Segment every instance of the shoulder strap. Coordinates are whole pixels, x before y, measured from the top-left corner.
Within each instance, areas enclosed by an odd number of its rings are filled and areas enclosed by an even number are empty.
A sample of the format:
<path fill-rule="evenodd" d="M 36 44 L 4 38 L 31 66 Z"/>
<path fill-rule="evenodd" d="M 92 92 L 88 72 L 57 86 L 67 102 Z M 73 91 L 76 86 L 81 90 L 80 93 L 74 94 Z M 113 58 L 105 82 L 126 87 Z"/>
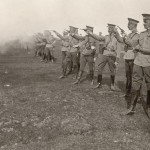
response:
<path fill-rule="evenodd" d="M 139 33 L 134 33 L 130 38 L 132 39 L 134 36 L 138 34 Z"/>

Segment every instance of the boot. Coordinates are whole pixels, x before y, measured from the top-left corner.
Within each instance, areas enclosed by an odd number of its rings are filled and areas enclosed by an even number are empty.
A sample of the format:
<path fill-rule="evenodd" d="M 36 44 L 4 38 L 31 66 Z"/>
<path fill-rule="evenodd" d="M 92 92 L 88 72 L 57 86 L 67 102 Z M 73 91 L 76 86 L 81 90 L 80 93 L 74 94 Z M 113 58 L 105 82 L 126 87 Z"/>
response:
<path fill-rule="evenodd" d="M 70 75 L 72 73 L 72 69 L 68 68 L 69 69 L 67 73 L 66 72 L 66 76 Z"/>
<path fill-rule="evenodd" d="M 71 61 L 69 61 L 67 62 L 68 70 L 68 71 L 66 75 L 68 76 L 69 75 L 72 73 L 73 66 Z"/>
<path fill-rule="evenodd" d="M 129 106 L 131 107 L 123 114 L 126 115 L 133 115 L 135 112 L 133 108 L 133 106 Z"/>
<path fill-rule="evenodd" d="M 139 89 L 138 91 L 134 91 L 132 92 L 129 106 L 130 106 L 128 110 L 123 114 L 125 115 L 131 115 L 135 113 L 135 109 L 136 105 L 139 95 Z"/>
<path fill-rule="evenodd" d="M 66 77 L 66 68 L 63 68 L 62 73 L 62 75 L 58 78 L 61 79 L 62 79 Z"/>
<path fill-rule="evenodd" d="M 129 72 L 126 76 L 126 92 L 124 96 L 126 99 L 126 97 L 130 97 L 131 93 L 132 79 L 132 77 Z"/>
<path fill-rule="evenodd" d="M 130 97 L 131 91 L 130 93 L 131 90 L 127 88 L 126 87 L 126 92 L 124 96 L 126 99 L 126 97 Z"/>
<path fill-rule="evenodd" d="M 74 68 L 74 74 L 75 74 L 73 78 L 73 79 L 77 79 L 78 75 L 78 67 L 76 65 Z"/>
<path fill-rule="evenodd" d="M 147 105 L 149 109 L 150 107 L 150 90 L 148 91 L 147 92 Z"/>
<path fill-rule="evenodd" d="M 97 89 L 95 88 L 100 88 L 101 86 L 102 79 L 102 75 L 98 75 L 97 79 L 97 83 L 99 83 L 93 88 Z"/>
<path fill-rule="evenodd" d="M 92 86 L 94 83 L 94 72 L 92 71 L 90 71 L 90 80 Z"/>
<path fill-rule="evenodd" d="M 131 106 L 131 95 L 127 97 L 125 97 L 125 99 L 127 104 L 127 108 L 128 110 Z"/>
<path fill-rule="evenodd" d="M 61 79 L 62 79 L 66 77 L 65 75 L 62 75 L 58 78 Z"/>
<path fill-rule="evenodd" d="M 115 83 L 114 85 L 115 81 L 115 76 L 113 75 L 111 75 L 111 90 L 115 91 L 116 90 L 115 87 Z"/>
<path fill-rule="evenodd" d="M 84 71 L 79 71 L 79 73 L 77 79 L 73 84 L 78 84 L 80 82 L 83 72 Z"/>
<path fill-rule="evenodd" d="M 145 103 L 144 99 L 142 100 L 142 104 L 144 111 L 148 118 L 150 118 L 150 91 L 147 91 L 147 98 Z"/>

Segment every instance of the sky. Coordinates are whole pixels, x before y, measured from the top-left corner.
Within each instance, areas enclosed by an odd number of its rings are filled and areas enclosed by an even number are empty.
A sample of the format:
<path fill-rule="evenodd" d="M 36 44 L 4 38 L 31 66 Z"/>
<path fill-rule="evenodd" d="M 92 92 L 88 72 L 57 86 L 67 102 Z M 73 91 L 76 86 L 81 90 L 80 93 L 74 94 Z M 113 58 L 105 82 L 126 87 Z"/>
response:
<path fill-rule="evenodd" d="M 132 18 L 140 21 L 138 27 L 139 33 L 145 29 L 143 28 L 142 15 L 140 14 L 146 13 L 150 13 L 150 0 L 0 0 L 0 41 L 4 41 L 12 38 L 19 37 L 26 37 L 38 32 L 42 32 L 45 30 L 56 30 L 61 33 L 65 29 L 69 29 L 69 26 L 74 26 L 79 28 L 83 28 L 87 25 L 94 27 L 94 33 L 102 32 L 103 36 L 107 34 L 107 23 L 110 23 L 118 25 L 122 28 L 128 33 L 127 22 L 128 24 L 127 18 Z M 81 29 L 78 33 L 82 33 Z"/>

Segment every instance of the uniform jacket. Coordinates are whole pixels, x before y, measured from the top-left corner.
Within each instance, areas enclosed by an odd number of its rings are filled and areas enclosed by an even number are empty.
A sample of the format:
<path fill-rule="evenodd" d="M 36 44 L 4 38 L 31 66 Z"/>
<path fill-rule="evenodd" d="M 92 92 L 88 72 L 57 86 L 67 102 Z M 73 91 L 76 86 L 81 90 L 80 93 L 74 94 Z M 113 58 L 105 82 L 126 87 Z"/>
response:
<path fill-rule="evenodd" d="M 123 38 L 119 36 L 120 35 L 115 36 L 119 42 L 126 44 L 125 45 L 125 52 L 126 50 L 124 57 L 124 59 L 129 60 L 134 60 L 135 56 L 135 52 L 134 54 L 133 49 L 137 46 L 139 41 L 138 42 L 139 38 L 139 33 L 138 35 L 137 30 L 133 30 L 130 34 L 128 34 L 126 39 Z"/>
<path fill-rule="evenodd" d="M 121 45 L 117 40 L 113 34 L 111 35 L 102 36 L 102 35 L 99 36 L 95 34 L 92 34 L 92 37 L 99 41 L 104 41 L 105 45 L 105 48 L 103 52 L 103 55 L 108 56 L 115 56 L 119 58 L 120 58 L 121 46 Z"/>
<path fill-rule="evenodd" d="M 71 36 L 69 36 L 69 52 L 77 52 L 78 50 L 78 49 L 73 47 L 73 46 L 78 44 L 79 42 L 79 40 Z"/>
<path fill-rule="evenodd" d="M 149 52 L 150 54 L 150 30 L 149 33 L 147 29 L 146 31 L 140 33 L 139 38 L 139 45 L 138 43 L 137 48 L 139 48 L 144 49 L 142 50 Z M 134 63 L 135 64 L 139 66 L 146 67 L 150 66 L 150 55 L 147 55 L 140 52 L 138 52 L 135 58 Z"/>
<path fill-rule="evenodd" d="M 80 52 L 84 55 L 91 55 L 95 54 L 96 40 L 94 38 L 87 35 L 85 36 L 74 35 L 73 37 L 81 41 L 78 45 L 81 49 L 82 46 L 82 51 Z"/>

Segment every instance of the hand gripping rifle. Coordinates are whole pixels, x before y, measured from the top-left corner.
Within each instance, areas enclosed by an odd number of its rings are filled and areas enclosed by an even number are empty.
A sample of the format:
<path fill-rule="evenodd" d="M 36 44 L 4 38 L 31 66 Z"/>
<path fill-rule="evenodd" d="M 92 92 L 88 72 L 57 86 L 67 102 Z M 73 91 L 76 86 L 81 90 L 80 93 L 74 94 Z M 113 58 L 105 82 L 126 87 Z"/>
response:
<path fill-rule="evenodd" d="M 124 29 L 123 29 L 118 26 L 117 26 L 120 30 L 123 37 L 126 38 L 127 36 L 127 34 L 126 34 Z"/>
<path fill-rule="evenodd" d="M 116 26 L 120 29 L 121 33 L 123 33 L 124 35 L 125 31 L 125 30 L 121 28 L 118 26 Z"/>

